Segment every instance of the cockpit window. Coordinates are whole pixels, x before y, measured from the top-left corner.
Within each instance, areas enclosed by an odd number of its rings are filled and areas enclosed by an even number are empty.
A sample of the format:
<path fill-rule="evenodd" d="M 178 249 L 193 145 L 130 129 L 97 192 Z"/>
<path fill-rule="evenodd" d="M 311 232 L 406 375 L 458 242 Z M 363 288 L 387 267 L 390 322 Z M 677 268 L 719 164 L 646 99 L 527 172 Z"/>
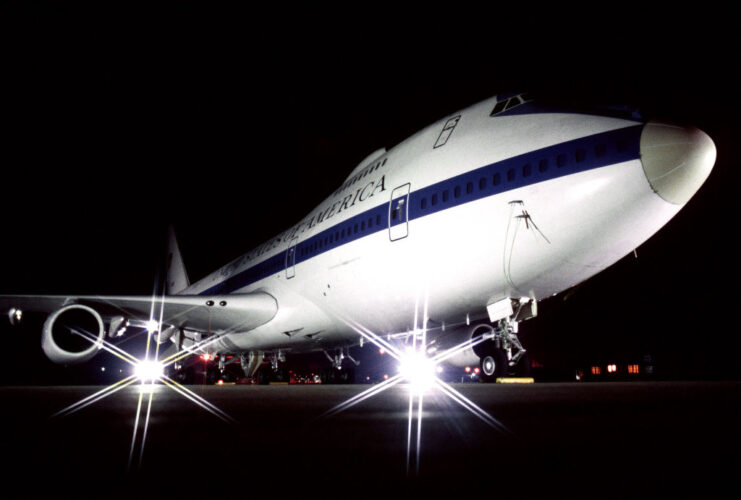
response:
<path fill-rule="evenodd" d="M 508 94 L 497 95 L 497 100 L 489 116 L 515 115 L 541 113 L 568 113 L 587 114 L 612 117 L 643 122 L 645 118 L 637 108 L 624 105 L 604 105 L 596 104 L 578 95 L 559 95 L 550 93 L 546 91 L 540 91 L 536 96 L 530 93 Z M 521 106 L 528 103 L 528 106 Z"/>
<path fill-rule="evenodd" d="M 489 116 L 494 116 L 504 112 L 513 108 L 520 105 L 524 104 L 533 100 L 528 93 L 524 93 L 516 95 L 506 98 L 497 96 L 497 102 L 494 107 L 494 108 Z"/>

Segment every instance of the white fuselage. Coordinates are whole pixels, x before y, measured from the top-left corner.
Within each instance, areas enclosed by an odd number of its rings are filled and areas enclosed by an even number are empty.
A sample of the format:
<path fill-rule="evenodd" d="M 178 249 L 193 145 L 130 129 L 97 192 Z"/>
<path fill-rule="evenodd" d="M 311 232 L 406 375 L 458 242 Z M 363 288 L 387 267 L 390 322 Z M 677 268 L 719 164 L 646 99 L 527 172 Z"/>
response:
<path fill-rule="evenodd" d="M 358 343 L 358 325 L 382 336 L 413 329 L 425 302 L 430 321 L 451 325 L 487 317 L 486 306 L 508 297 L 540 300 L 564 290 L 602 271 L 641 244 L 678 212 L 682 205 L 669 203 L 656 194 L 646 177 L 638 150 L 642 121 L 566 112 L 543 112 L 490 116 L 497 100 L 493 98 L 438 121 L 390 150 L 361 164 L 349 177 L 349 181 L 296 225 L 265 244 L 185 289 L 183 295 L 266 292 L 277 299 L 278 313 L 271 321 L 251 331 L 231 333 L 219 340 L 212 349 L 221 352 L 278 349 L 304 351 Z"/>

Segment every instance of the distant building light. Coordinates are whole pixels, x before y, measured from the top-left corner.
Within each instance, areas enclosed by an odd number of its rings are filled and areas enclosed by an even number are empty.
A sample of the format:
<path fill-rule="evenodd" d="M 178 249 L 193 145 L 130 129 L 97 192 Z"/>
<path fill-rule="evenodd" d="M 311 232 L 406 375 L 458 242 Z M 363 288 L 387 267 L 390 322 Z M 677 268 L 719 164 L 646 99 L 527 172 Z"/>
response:
<path fill-rule="evenodd" d="M 592 375 L 600 375 L 601 373 L 601 367 L 597 366 L 593 366 L 592 365 L 591 370 Z"/>
<path fill-rule="evenodd" d="M 617 371 L 617 367 L 615 364 L 611 364 L 607 366 L 607 371 L 610 373 L 614 373 Z"/>
<path fill-rule="evenodd" d="M 637 364 L 631 364 L 633 365 L 628 365 L 628 373 L 633 374 L 639 374 L 640 372 L 639 365 Z"/>

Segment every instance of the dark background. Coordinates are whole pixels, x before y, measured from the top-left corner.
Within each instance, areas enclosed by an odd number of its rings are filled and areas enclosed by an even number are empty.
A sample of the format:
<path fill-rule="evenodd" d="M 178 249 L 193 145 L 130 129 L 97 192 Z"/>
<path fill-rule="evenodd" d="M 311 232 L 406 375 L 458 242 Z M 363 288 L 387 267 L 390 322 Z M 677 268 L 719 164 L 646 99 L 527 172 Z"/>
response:
<path fill-rule="evenodd" d="M 541 317 L 523 325 L 523 339 L 536 361 L 565 372 L 596 360 L 630 360 L 651 353 L 661 378 L 740 378 L 738 328 L 735 321 L 737 148 L 736 43 L 733 26 L 721 16 L 651 17 L 617 16 L 605 12 L 591 16 L 535 15 L 478 12 L 467 16 L 260 16 L 240 11 L 204 12 L 194 9 L 130 11 L 5 7 L 1 14 L 3 91 L 0 95 L 0 137 L 2 238 L 0 248 L 0 293 L 149 294 L 153 289 L 167 223 L 174 222 L 190 277 L 194 281 L 298 221 L 342 182 L 351 169 L 373 150 L 394 145 L 436 119 L 502 91 L 523 90 L 560 97 L 565 103 L 623 103 L 638 106 L 646 115 L 700 127 L 715 140 L 719 157 L 708 182 L 674 220 L 638 250 L 638 259 L 629 256 L 574 291 L 541 303 Z M 0 328 L 6 352 L 0 383 L 61 383 L 101 381 L 96 361 L 83 368 L 65 369 L 52 366 L 39 350 L 40 322 L 20 329 Z M 372 362 L 373 352 L 359 353 Z"/>

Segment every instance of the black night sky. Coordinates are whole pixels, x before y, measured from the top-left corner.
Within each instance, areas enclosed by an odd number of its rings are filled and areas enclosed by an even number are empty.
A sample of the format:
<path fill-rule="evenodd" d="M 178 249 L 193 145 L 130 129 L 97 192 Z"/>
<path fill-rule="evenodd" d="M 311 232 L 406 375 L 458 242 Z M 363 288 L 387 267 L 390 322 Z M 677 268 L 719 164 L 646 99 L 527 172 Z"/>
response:
<path fill-rule="evenodd" d="M 715 140 L 719 158 L 707 183 L 678 216 L 638 250 L 638 259 L 629 256 L 574 291 L 542 303 L 541 317 L 523 325 L 523 341 L 545 366 L 568 369 L 596 359 L 620 359 L 652 354 L 664 378 L 739 378 L 739 340 L 735 310 L 737 255 L 737 117 L 736 34 L 722 18 L 672 17 L 516 17 L 481 13 L 469 16 L 257 16 L 247 12 L 59 10 L 51 7 L 19 10 L 6 6 L 1 17 L 3 91 L 0 95 L 3 229 L 0 250 L 0 293 L 151 294 L 167 224 L 174 222 L 191 280 L 201 277 L 296 222 L 337 187 L 356 164 L 375 148 L 392 146 L 442 116 L 503 91 L 520 89 L 560 98 L 565 102 L 627 103 L 638 106 L 648 116 L 700 127 Z M 4 344 L 10 346 L 0 383 L 70 379 L 40 355 L 38 326 L 18 330 L 0 326 Z"/>

